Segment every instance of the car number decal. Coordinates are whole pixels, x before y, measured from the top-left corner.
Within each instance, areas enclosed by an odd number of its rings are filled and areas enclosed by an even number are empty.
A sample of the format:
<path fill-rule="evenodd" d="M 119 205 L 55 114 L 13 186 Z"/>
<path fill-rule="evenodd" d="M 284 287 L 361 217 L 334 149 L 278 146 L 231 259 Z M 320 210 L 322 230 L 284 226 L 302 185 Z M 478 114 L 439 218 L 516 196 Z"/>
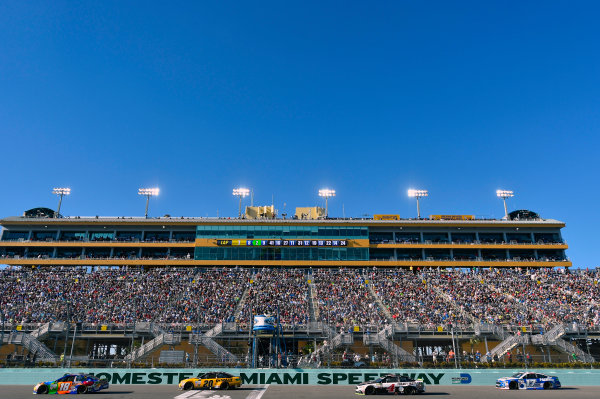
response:
<path fill-rule="evenodd" d="M 69 382 L 61 382 L 58 387 L 58 391 L 68 391 L 70 387 L 71 383 Z"/>

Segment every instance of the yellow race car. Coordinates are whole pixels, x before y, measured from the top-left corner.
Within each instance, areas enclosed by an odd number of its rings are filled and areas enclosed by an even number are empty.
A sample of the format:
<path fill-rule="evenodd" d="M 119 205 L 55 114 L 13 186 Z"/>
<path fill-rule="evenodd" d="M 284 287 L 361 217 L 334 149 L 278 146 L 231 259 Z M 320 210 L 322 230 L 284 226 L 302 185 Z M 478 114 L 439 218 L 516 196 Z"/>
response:
<path fill-rule="evenodd" d="M 206 389 L 219 389 L 223 390 L 228 389 L 233 389 L 241 387 L 242 383 L 240 378 L 224 372 L 208 372 L 198 377 L 185 379 L 179 382 L 179 390 Z"/>

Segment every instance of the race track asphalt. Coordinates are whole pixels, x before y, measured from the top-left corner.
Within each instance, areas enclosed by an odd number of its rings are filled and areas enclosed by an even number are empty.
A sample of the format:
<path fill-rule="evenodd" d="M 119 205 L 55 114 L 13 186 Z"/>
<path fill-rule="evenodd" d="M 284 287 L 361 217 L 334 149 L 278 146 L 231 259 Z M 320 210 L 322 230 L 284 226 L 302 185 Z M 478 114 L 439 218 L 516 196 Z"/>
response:
<path fill-rule="evenodd" d="M 354 386 L 347 385 L 313 386 L 281 385 L 257 386 L 249 385 L 236 390 L 220 391 L 179 391 L 175 385 L 113 385 L 109 390 L 84 396 L 89 399 L 96 397 L 100 399 L 262 399 L 309 399 L 322 398 L 343 399 L 360 397 L 354 393 Z M 428 386 L 426 394 L 415 396 L 434 398 L 495 399 L 537 398 L 552 399 L 567 398 L 571 399 L 600 398 L 600 387 L 566 387 L 560 390 L 538 391 L 501 391 L 493 387 L 475 386 Z M 31 398 L 33 386 L 15 385 L 5 385 L 0 388 L 0 398 L 12 399 Z"/>

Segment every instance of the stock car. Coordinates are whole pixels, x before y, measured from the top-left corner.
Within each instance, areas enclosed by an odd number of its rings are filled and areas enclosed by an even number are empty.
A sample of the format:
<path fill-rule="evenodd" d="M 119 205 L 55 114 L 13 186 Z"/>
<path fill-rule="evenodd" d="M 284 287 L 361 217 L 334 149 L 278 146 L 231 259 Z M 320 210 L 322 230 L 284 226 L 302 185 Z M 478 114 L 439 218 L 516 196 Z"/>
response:
<path fill-rule="evenodd" d="M 92 375 L 80 373 L 78 374 L 66 374 L 62 377 L 54 381 L 42 382 L 36 385 L 33 390 L 33 394 L 82 394 L 94 392 L 109 388 L 109 382 L 105 379 L 100 379 Z"/>
<path fill-rule="evenodd" d="M 511 390 L 523 389 L 530 390 L 553 389 L 557 389 L 561 387 L 561 384 L 558 377 L 532 372 L 518 372 L 509 377 L 505 377 L 501 378 L 496 381 L 496 387 L 500 389 Z"/>
<path fill-rule="evenodd" d="M 425 385 L 423 381 L 419 379 L 415 380 L 405 375 L 389 374 L 372 381 L 367 381 L 356 386 L 355 393 L 361 395 L 384 394 L 416 394 L 425 392 Z"/>
<path fill-rule="evenodd" d="M 220 390 L 240 388 L 242 384 L 240 377 L 237 377 L 225 372 L 208 372 L 198 377 L 190 378 L 180 381 L 178 386 L 180 390 L 203 389 L 222 389 Z"/>

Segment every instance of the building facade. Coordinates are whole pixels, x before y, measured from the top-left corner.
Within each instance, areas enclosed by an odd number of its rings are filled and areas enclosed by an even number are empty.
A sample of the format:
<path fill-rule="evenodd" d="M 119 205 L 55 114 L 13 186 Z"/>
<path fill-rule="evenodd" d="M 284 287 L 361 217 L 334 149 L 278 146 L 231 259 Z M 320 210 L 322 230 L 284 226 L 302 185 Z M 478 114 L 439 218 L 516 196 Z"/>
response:
<path fill-rule="evenodd" d="M 558 220 L 537 218 L 500 220 L 461 218 L 448 215 L 421 219 L 379 218 L 375 219 L 327 219 L 313 220 L 202 218 L 143 218 L 75 217 L 63 218 L 9 217 L 1 220 L 0 255 L 2 264 L 33 266 L 220 266 L 260 267 L 267 266 L 321 267 L 570 267 L 571 263 L 566 256 L 567 245 L 562 238 L 561 229 L 566 225 Z"/>

